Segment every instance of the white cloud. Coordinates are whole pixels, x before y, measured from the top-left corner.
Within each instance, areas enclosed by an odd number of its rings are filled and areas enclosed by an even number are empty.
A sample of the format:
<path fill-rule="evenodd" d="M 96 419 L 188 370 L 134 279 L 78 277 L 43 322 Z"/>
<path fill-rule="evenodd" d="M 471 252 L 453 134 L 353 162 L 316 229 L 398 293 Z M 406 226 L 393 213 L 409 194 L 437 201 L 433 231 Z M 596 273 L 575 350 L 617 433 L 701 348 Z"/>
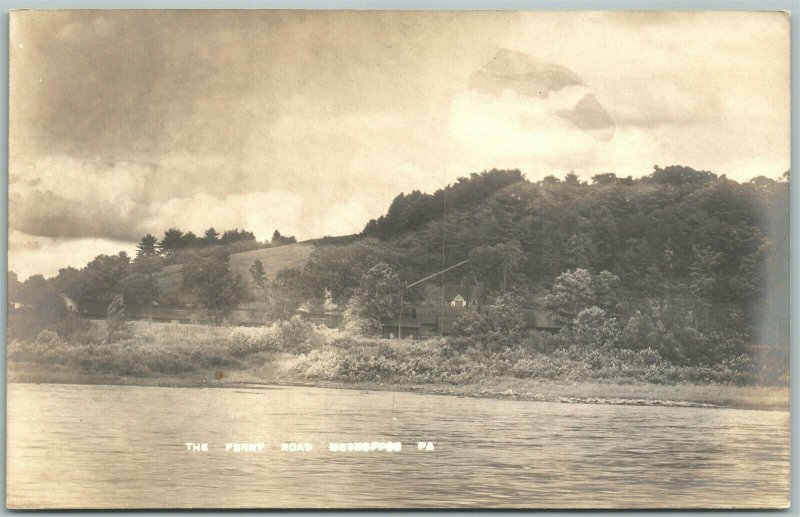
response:
<path fill-rule="evenodd" d="M 456 145 L 457 153 L 456 161 L 472 164 L 472 171 L 493 168 L 521 168 L 529 170 L 564 171 L 586 169 L 597 165 L 600 155 L 608 150 L 610 145 L 573 125 L 557 112 L 572 108 L 579 99 L 588 92 L 584 87 L 569 87 L 553 93 L 546 99 L 519 96 L 507 91 L 501 96 L 491 96 L 473 92 L 463 92 L 455 96 L 451 106 L 451 115 L 448 131 Z"/>
<path fill-rule="evenodd" d="M 275 229 L 279 229 L 283 235 L 294 234 L 300 237 L 309 237 L 302 233 L 307 215 L 307 207 L 300 196 L 286 191 L 270 191 L 241 194 L 232 194 L 222 198 L 202 192 L 191 197 L 175 198 L 163 203 L 154 203 L 149 206 L 149 215 L 142 224 L 142 228 L 159 235 L 165 230 L 166 224 L 199 234 L 205 229 L 213 226 L 220 231 L 225 229 L 242 228 L 253 232 L 259 240 L 269 239 Z"/>
<path fill-rule="evenodd" d="M 45 237 L 34 237 L 18 231 L 9 230 L 9 246 L 8 265 L 9 271 L 14 271 L 22 281 L 31 275 L 42 274 L 46 277 L 57 275 L 59 269 L 71 266 L 79 270 L 99 254 L 116 254 L 121 251 L 125 251 L 133 257 L 135 253 L 135 247 L 132 243 L 103 239 L 60 239 Z"/>
<path fill-rule="evenodd" d="M 90 201 L 95 200 L 119 203 L 129 203 L 140 198 L 147 184 L 152 181 L 154 174 L 153 168 L 147 165 L 124 162 L 105 164 L 100 161 L 87 161 L 64 155 L 45 155 L 30 161 L 16 160 L 10 168 L 10 176 L 9 193 L 26 197 L 34 190 L 45 191 L 50 190 L 62 198 L 73 201 Z"/>
<path fill-rule="evenodd" d="M 319 232 L 318 236 L 324 236 L 328 235 L 332 236 L 348 234 L 360 232 L 364 227 L 367 221 L 372 217 L 368 211 L 360 201 L 352 200 L 343 203 L 339 203 L 333 206 L 330 210 L 326 210 L 322 215 L 317 215 L 316 219 L 317 223 L 315 226 Z"/>

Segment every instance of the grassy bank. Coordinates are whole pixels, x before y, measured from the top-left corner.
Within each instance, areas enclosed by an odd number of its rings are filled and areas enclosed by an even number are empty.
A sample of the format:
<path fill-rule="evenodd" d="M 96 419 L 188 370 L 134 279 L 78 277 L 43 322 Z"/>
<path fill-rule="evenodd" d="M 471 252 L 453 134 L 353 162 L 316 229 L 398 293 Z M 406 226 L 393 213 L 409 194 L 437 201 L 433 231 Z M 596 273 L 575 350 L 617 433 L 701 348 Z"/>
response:
<path fill-rule="evenodd" d="M 94 322 L 68 341 L 45 331 L 34 340 L 9 342 L 9 381 L 223 387 L 263 383 L 363 389 L 403 390 L 439 394 L 567 402 L 638 404 L 688 404 L 760 409 L 788 409 L 788 387 L 748 385 L 744 382 L 758 377 L 752 372 L 741 372 L 728 365 L 679 367 L 666 362 L 649 350 L 580 350 L 573 347 L 553 348 L 545 335 L 515 344 L 499 343 L 489 347 L 463 339 L 438 339 L 426 341 L 407 341 L 355 338 L 332 332 L 319 332 L 297 320 L 266 328 L 229 328 L 185 325 L 133 323 L 125 339 L 106 344 L 103 324 Z"/>

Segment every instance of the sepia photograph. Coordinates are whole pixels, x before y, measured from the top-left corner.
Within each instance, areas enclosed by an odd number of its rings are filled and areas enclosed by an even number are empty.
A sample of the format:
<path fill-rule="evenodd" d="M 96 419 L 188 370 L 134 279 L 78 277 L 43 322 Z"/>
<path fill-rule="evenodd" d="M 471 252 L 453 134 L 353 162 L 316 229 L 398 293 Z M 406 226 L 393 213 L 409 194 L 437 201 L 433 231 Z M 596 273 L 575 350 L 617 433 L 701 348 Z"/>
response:
<path fill-rule="evenodd" d="M 311 10 L 249 9 L 21 10 L 9 13 L 6 507 L 17 509 L 782 509 L 790 506 L 790 263 L 791 101 L 790 14 L 781 11 Z"/>

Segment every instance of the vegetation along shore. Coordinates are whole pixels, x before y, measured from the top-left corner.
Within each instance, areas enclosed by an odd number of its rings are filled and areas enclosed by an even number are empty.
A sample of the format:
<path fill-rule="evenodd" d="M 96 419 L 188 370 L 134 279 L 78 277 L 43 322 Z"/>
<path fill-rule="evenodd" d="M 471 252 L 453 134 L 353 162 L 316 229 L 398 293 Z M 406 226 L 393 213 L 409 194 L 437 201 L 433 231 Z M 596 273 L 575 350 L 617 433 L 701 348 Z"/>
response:
<path fill-rule="evenodd" d="M 11 381 L 132 383 L 184 386 L 223 386 L 268 383 L 403 390 L 537 400 L 643 404 L 683 403 L 756 408 L 788 408 L 789 320 L 788 172 L 778 181 L 760 176 L 742 183 L 708 172 L 681 166 L 655 167 L 651 173 L 636 179 L 603 172 L 586 183 L 573 174 L 531 182 L 517 170 L 492 170 L 462 178 L 430 195 L 416 191 L 398 194 L 384 215 L 366 223 L 361 233 L 301 242 L 276 230 L 270 241 L 258 242 L 251 231 L 208 229 L 200 235 L 170 227 L 160 239 L 150 234 L 141 237 L 136 254 L 99 255 L 81 269 L 66 267 L 50 279 L 37 274 L 22 281 L 9 272 L 9 373 Z"/>
<path fill-rule="evenodd" d="M 556 402 L 733 407 L 749 409 L 788 410 L 789 389 L 779 381 L 757 386 L 736 370 L 672 365 L 650 352 L 611 351 L 589 352 L 576 347 L 554 348 L 558 335 L 533 335 L 522 345 L 503 343 L 493 346 L 461 338 L 423 341 L 362 338 L 316 329 L 298 318 L 266 328 L 222 327 L 136 322 L 129 324 L 129 336 L 112 346 L 106 345 L 104 322 L 89 322 L 76 340 L 69 343 L 53 332 L 44 331 L 31 341 L 10 341 L 8 353 L 9 382 L 108 384 L 181 387 L 260 387 L 270 384 L 355 389 L 410 391 L 435 394 Z M 758 375 L 779 379 L 765 367 Z"/>

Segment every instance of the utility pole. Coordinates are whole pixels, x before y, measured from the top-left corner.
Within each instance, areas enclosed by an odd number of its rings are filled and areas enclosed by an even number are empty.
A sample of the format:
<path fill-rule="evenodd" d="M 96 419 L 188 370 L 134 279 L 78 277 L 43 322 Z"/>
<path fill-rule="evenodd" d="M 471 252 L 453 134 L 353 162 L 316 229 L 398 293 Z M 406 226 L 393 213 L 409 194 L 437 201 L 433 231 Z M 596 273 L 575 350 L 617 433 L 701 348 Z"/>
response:
<path fill-rule="evenodd" d="M 445 256 L 446 242 L 446 191 L 447 187 L 446 178 L 446 166 L 443 170 L 443 181 L 442 198 L 443 202 L 442 223 L 442 268 L 444 271 L 446 260 Z M 440 317 L 440 321 L 444 322 L 445 300 L 445 292 L 444 275 L 441 278 L 441 296 Z M 443 333 L 443 323 L 438 330 L 441 336 Z"/>
<path fill-rule="evenodd" d="M 465 260 L 447 268 L 425 277 L 411 284 L 405 285 L 400 289 L 400 308 L 398 318 L 398 338 L 402 337 L 401 330 L 402 310 L 402 306 L 405 290 L 413 287 L 428 280 L 468 263 L 470 260 Z M 444 305 L 442 303 L 442 313 L 444 309 Z"/>
<path fill-rule="evenodd" d="M 402 326 L 401 324 L 402 320 L 403 300 L 405 289 L 409 288 L 405 284 L 400 291 L 400 302 L 398 314 L 398 340 L 402 338 Z"/>
<path fill-rule="evenodd" d="M 507 261 L 508 260 L 504 259 L 504 267 L 503 286 L 503 293 L 505 296 L 506 292 L 507 270 Z"/>
<path fill-rule="evenodd" d="M 149 292 L 148 315 L 148 326 L 152 327 L 152 306 L 154 301 L 153 298 L 153 288 L 152 271 L 149 267 L 148 276 Z"/>

